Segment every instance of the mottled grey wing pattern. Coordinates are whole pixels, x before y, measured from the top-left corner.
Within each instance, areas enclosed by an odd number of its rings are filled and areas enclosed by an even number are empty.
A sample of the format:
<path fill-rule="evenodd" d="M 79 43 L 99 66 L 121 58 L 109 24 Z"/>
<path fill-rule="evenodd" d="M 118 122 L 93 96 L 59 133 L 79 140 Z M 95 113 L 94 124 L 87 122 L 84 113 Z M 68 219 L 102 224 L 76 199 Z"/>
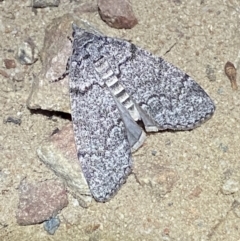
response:
<path fill-rule="evenodd" d="M 155 131 L 167 129 L 180 130 L 187 130 L 195 128 L 208 119 L 213 115 L 215 108 L 214 103 L 203 89 L 188 75 L 176 67 L 159 57 L 157 57 L 146 51 L 126 41 L 114 38 L 106 37 L 102 37 L 105 43 L 104 48 L 100 50 L 102 55 L 108 56 L 108 61 L 114 70 L 114 73 L 118 78 L 120 82 L 124 87 L 126 92 L 131 96 L 137 107 L 141 117 L 145 125 L 146 131 Z"/>
<path fill-rule="evenodd" d="M 78 153 L 78 157 L 81 163 L 82 169 L 92 194 L 95 199 L 102 202 L 107 200 L 112 197 L 124 182 L 131 171 L 132 164 L 131 153 L 131 147 L 127 138 L 127 134 L 124 121 L 110 92 L 105 84 L 98 78 L 97 73 L 94 67 L 93 59 L 85 49 L 88 39 L 78 39 L 76 36 L 73 46 L 74 50 L 69 62 L 70 86 L 70 93 L 72 113 L 72 118 L 76 144 Z"/>
<path fill-rule="evenodd" d="M 74 32 L 73 53 L 69 60 L 70 92 L 73 124 L 78 154 L 82 169 L 92 194 L 97 201 L 105 202 L 113 196 L 125 181 L 132 168 L 131 149 L 136 150 L 144 142 L 145 134 L 133 120 L 142 120 L 147 131 L 155 131 L 165 129 L 183 130 L 194 128 L 207 119 L 213 114 L 215 107 L 212 101 L 202 88 L 190 77 L 180 70 L 162 59 L 147 52 L 126 41 L 90 33 L 73 25 Z"/>

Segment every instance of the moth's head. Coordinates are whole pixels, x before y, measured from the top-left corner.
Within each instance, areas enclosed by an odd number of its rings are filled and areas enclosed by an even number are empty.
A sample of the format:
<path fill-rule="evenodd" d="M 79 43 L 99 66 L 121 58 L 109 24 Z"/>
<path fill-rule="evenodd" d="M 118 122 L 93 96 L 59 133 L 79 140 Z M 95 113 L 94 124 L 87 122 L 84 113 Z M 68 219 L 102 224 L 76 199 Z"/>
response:
<path fill-rule="evenodd" d="M 79 27 L 75 24 L 73 22 L 72 27 L 73 31 L 72 36 L 74 38 L 81 35 L 85 30 Z"/>
<path fill-rule="evenodd" d="M 72 25 L 73 30 L 73 34 L 72 34 L 74 41 L 74 43 L 73 43 L 77 48 L 81 48 L 82 47 L 86 44 L 93 41 L 97 36 L 95 34 L 91 33 L 84 29 L 80 28 L 75 24 Z"/>

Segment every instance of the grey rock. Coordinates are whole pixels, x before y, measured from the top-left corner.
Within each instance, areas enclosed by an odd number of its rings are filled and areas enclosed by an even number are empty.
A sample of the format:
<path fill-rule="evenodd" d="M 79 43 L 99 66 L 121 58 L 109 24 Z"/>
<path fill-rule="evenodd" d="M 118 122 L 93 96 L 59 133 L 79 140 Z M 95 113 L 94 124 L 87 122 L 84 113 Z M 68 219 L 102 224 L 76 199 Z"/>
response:
<path fill-rule="evenodd" d="M 156 156 L 157 152 L 158 151 L 152 150 L 151 152 L 153 156 Z"/>
<path fill-rule="evenodd" d="M 77 157 L 77 153 L 74 138 L 72 124 L 69 124 L 62 129 L 62 130 L 51 136 L 49 141 L 44 143 L 37 151 L 37 153 L 41 161 L 47 165 L 58 177 L 64 181 L 69 189 L 70 193 L 78 200 L 79 204 L 83 207 L 88 207 L 90 204 L 92 199 L 91 194 L 84 176 L 82 172 L 80 164 Z"/>
<path fill-rule="evenodd" d="M 18 47 L 17 58 L 20 63 L 20 64 L 25 65 L 30 65 L 36 62 L 38 58 L 38 50 L 36 46 L 32 40 L 31 38 L 30 38 L 26 40 Z"/>
<path fill-rule="evenodd" d="M 34 8 L 38 8 L 53 7 L 58 7 L 60 3 L 60 0 L 33 0 L 32 3 L 32 7 Z"/>
<path fill-rule="evenodd" d="M 43 227 L 44 225 L 44 230 L 48 232 L 49 234 L 54 235 L 54 234 L 59 227 L 60 225 L 60 219 L 57 217 L 55 217 L 50 219 L 46 221 L 45 220 Z"/>
<path fill-rule="evenodd" d="M 66 70 L 67 62 L 70 55 L 71 57 L 72 47 L 71 41 L 67 38 L 72 35 L 72 22 L 76 23 L 82 27 L 84 23 L 80 20 L 75 18 L 70 14 L 66 14 L 59 18 L 54 19 L 50 25 L 46 28 L 44 42 L 44 46 L 40 53 L 42 65 L 41 72 L 33 76 L 33 80 L 32 89 L 27 101 L 28 108 L 33 109 L 40 109 L 52 111 L 59 111 L 67 113 L 70 113 L 69 80 L 67 75 L 63 80 L 53 83 L 51 82 L 62 76 L 62 75 Z"/>
<path fill-rule="evenodd" d="M 219 149 L 223 151 L 223 152 L 227 152 L 229 148 L 228 147 L 228 146 L 222 143 L 219 144 Z"/>
<path fill-rule="evenodd" d="M 208 65 L 206 67 L 206 72 L 207 78 L 211 81 L 216 81 L 216 75 L 215 70 L 212 66 Z"/>
<path fill-rule="evenodd" d="M 5 125 L 7 123 L 12 123 L 17 125 L 21 125 L 21 121 L 22 123 L 21 118 L 17 117 L 8 116 L 4 121 Z"/>

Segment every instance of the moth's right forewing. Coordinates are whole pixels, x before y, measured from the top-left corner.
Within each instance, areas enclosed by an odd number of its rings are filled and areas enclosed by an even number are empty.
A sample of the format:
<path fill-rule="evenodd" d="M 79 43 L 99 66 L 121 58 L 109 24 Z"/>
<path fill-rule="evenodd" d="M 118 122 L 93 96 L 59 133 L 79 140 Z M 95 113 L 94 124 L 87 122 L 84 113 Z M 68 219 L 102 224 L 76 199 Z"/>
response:
<path fill-rule="evenodd" d="M 96 200 L 102 202 L 109 200 L 118 190 L 125 181 L 132 169 L 131 146 L 129 142 L 125 125 L 120 112 L 107 86 L 102 84 L 100 80 L 91 57 L 91 51 L 90 56 L 84 47 L 84 50 L 73 51 L 70 64 L 70 95 L 72 111 L 72 118 L 78 157 L 81 164 L 84 175 L 88 183 L 91 193 Z M 87 38 L 88 44 L 91 44 Z"/>
<path fill-rule="evenodd" d="M 189 76 L 184 72 L 161 58 L 153 55 L 147 51 L 140 48 L 126 41 L 108 37 L 106 37 L 106 46 L 102 54 L 108 56 L 108 60 L 120 82 L 131 97 L 141 110 L 139 112 L 146 126 L 146 130 L 153 131 L 166 129 L 181 130 L 186 130 L 195 128 L 212 116 L 215 110 L 215 106 L 213 102 L 204 90 Z"/>

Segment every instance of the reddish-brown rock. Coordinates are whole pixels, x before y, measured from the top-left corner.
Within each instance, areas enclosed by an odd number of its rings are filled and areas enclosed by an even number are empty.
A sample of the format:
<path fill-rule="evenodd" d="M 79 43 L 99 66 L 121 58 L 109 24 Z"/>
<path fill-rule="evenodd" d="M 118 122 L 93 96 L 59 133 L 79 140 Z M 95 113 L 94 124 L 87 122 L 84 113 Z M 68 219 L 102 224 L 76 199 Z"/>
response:
<path fill-rule="evenodd" d="M 18 210 L 16 214 L 17 223 L 20 225 L 28 225 L 40 223 L 49 219 L 50 218 L 55 216 L 59 211 L 68 205 L 68 202 L 66 190 L 63 184 L 57 181 L 53 180 L 49 180 L 47 181 L 34 184 L 29 183 L 26 181 L 22 181 L 19 187 L 19 199 Z"/>
<path fill-rule="evenodd" d="M 14 59 L 4 59 L 4 64 L 7 69 L 16 68 L 16 63 Z"/>
<path fill-rule="evenodd" d="M 138 22 L 133 12 L 131 5 L 128 0 L 120 0 L 122 1 L 116 0 L 98 0 L 98 3 L 99 13 L 102 19 L 110 26 L 114 28 L 121 29 L 123 28 L 128 29 L 133 28 Z"/>

